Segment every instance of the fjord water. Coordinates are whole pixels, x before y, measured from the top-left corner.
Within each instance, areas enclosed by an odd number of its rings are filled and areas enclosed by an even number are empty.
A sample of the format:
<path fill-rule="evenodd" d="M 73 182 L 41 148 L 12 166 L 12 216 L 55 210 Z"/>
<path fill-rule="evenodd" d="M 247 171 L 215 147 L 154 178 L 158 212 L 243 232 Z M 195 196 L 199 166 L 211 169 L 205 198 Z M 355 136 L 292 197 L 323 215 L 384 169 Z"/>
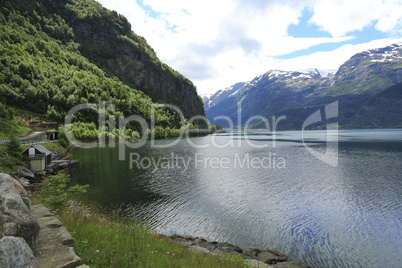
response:
<path fill-rule="evenodd" d="M 82 161 L 80 168 L 72 172 L 73 183 L 90 184 L 89 196 L 104 206 L 125 208 L 128 215 L 144 221 L 158 232 L 169 235 L 176 234 L 228 242 L 246 248 L 273 249 L 316 267 L 402 267 L 401 251 L 402 247 L 402 130 L 344 130 L 337 136 L 327 136 L 325 131 L 308 131 L 302 136 L 300 132 L 279 132 L 275 135 L 267 132 L 220 134 L 180 141 L 172 147 L 156 148 L 149 142 L 137 149 L 125 148 L 124 160 L 119 160 L 119 148 L 78 148 L 73 151 L 72 158 Z M 174 142 L 168 140 L 154 142 L 159 147 Z"/>

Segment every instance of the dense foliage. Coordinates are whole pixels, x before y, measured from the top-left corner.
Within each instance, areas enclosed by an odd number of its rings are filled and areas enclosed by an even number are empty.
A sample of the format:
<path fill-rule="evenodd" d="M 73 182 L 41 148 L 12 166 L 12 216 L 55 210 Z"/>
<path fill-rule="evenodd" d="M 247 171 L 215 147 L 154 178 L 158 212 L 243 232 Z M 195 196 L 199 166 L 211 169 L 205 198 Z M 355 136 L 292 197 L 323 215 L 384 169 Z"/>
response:
<path fill-rule="evenodd" d="M 6 3 L 2 8 L 2 25 L 0 25 L 0 71 L 0 97 L 9 104 L 22 107 L 40 113 L 46 114 L 51 119 L 59 121 L 63 120 L 66 113 L 73 106 L 82 103 L 97 103 L 102 100 L 108 104 L 116 104 L 116 109 L 126 114 L 139 114 L 147 117 L 152 103 L 149 97 L 142 93 L 127 86 L 117 79 L 106 77 L 103 71 L 90 62 L 79 53 L 79 44 L 74 42 L 72 31 L 63 21 L 60 17 L 53 17 L 47 14 L 39 4 L 27 0 L 24 4 L 26 11 L 21 8 L 17 10 Z M 55 39 L 49 36 L 46 32 L 63 35 L 62 39 Z"/>
<path fill-rule="evenodd" d="M 24 135 L 28 133 L 29 132 L 29 128 L 25 126 L 25 124 L 15 116 L 14 111 L 5 105 L 1 103 L 0 104 L 0 139 L 8 139 L 11 137 L 18 135 Z"/>
<path fill-rule="evenodd" d="M 61 16 L 67 21 L 74 23 L 79 20 L 87 22 L 99 30 L 99 32 L 106 32 L 108 39 L 112 39 L 116 45 L 122 42 L 130 45 L 133 49 L 142 53 L 145 57 L 149 58 L 154 66 L 154 70 L 162 72 L 167 72 L 171 75 L 176 77 L 180 80 L 192 85 L 192 82 L 159 60 L 154 50 L 148 44 L 145 38 L 137 35 L 131 30 L 131 26 L 125 17 L 119 14 L 115 11 L 111 11 L 101 6 L 98 2 L 78 0 L 62 1 L 53 1 L 56 6 L 62 11 Z M 97 63 L 102 63 L 101 61 L 104 56 L 115 56 L 117 52 L 115 48 L 112 47 L 106 48 L 100 45 L 97 46 L 87 42 L 82 36 L 77 36 L 78 40 L 82 44 L 81 51 L 85 56 Z M 101 64 L 102 68 L 103 69 L 107 68 L 107 64 Z M 64 5 L 65 1 L 68 3 Z"/>
<path fill-rule="evenodd" d="M 10 140 L 3 146 L 0 146 L 0 172 L 13 170 L 13 169 L 21 163 L 22 156 L 21 155 L 21 145 L 16 136 L 11 136 Z M 4 168 L 6 170 L 1 170 Z"/>
<path fill-rule="evenodd" d="M 87 103 L 98 104 L 102 102 L 107 107 L 113 107 L 106 110 L 106 119 L 124 116 L 139 115 L 149 123 L 152 115 L 152 107 L 155 103 L 148 95 L 110 73 L 102 62 L 96 62 L 96 56 L 100 54 L 114 54 L 113 48 L 106 50 L 86 43 L 82 36 L 76 36 L 71 26 L 75 20 L 85 20 L 99 27 L 114 32 L 110 36 L 116 39 L 116 42 L 127 42 L 134 48 L 150 59 L 156 69 L 167 72 L 191 84 L 188 80 L 164 64 L 160 62 L 152 48 L 146 43 L 145 39 L 133 33 L 130 25 L 125 17 L 101 7 L 99 3 L 91 0 L 41 1 L 15 0 L 1 2 L 0 11 L 0 116 L 9 117 L 9 111 L 5 106 L 12 106 L 44 115 L 50 120 L 61 123 L 70 109 L 78 104 Z M 165 130 L 163 136 L 168 137 L 174 132 L 185 126 L 177 112 L 166 107 L 159 106 L 154 112 L 156 126 Z M 83 140 L 92 140 L 102 134 L 93 132 L 93 128 L 98 129 L 98 113 L 91 110 L 84 110 L 75 114 L 74 119 L 78 129 L 86 128 L 79 136 Z M 137 138 L 141 130 L 138 124 L 130 123 L 125 134 L 128 138 Z M 59 14 L 49 14 L 45 7 L 57 10 Z M 106 135 L 113 136 L 117 130 L 113 130 Z M 109 122 L 106 120 L 107 130 Z"/>

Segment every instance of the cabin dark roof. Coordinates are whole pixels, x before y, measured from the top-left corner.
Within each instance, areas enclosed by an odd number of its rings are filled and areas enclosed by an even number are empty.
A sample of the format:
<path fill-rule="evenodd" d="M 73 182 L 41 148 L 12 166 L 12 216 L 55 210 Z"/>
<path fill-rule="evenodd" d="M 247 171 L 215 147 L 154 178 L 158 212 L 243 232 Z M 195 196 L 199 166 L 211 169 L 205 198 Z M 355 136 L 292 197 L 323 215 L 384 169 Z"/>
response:
<path fill-rule="evenodd" d="M 49 150 L 43 146 L 39 144 L 35 144 L 33 145 L 32 145 L 23 151 L 22 154 L 23 154 L 29 150 L 29 148 L 33 148 L 32 147 L 39 151 L 41 153 L 46 155 L 47 156 L 51 154 L 52 154 L 50 150 Z"/>

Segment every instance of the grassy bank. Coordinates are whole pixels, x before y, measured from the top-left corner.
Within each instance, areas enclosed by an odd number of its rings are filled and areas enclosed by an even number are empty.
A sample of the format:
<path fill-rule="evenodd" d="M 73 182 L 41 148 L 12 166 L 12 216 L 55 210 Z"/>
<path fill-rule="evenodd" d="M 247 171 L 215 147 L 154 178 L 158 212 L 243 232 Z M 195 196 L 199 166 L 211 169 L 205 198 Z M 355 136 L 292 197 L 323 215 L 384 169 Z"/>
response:
<path fill-rule="evenodd" d="M 230 255 L 214 256 L 192 252 L 189 248 L 176 244 L 168 238 L 162 237 L 144 226 L 144 225 L 115 212 L 100 208 L 97 204 L 87 201 L 78 201 L 77 197 L 85 193 L 87 186 L 70 186 L 70 178 L 66 175 L 60 174 L 53 176 L 47 177 L 38 185 L 37 190 L 31 193 L 31 200 L 35 203 L 42 203 L 48 207 L 53 209 L 56 215 L 74 238 L 76 254 L 82 258 L 83 262 L 93 268 L 114 267 L 122 268 L 127 267 L 218 267 L 244 267 L 244 259 L 237 255 Z"/>
<path fill-rule="evenodd" d="M 77 201 L 78 199 L 71 198 L 75 193 L 79 193 L 82 189 L 69 186 L 69 177 L 65 175 L 59 175 L 46 178 L 42 181 L 36 191 L 31 193 L 31 199 L 34 204 L 42 203 L 51 208 L 74 238 L 76 254 L 81 257 L 83 262 L 93 268 L 116 267 L 122 268 L 127 267 L 184 267 L 246 267 L 243 257 L 233 254 L 216 256 L 193 252 L 190 248 L 175 243 L 168 238 L 162 237 L 140 223 L 113 212 L 101 208 L 95 204 L 87 201 Z M 52 143 L 42 144 L 50 149 L 58 149 L 52 147 L 60 145 Z"/>
<path fill-rule="evenodd" d="M 106 214 L 100 209 L 95 206 L 82 205 L 82 202 L 71 202 L 68 207 L 57 215 L 75 239 L 75 252 L 82 258 L 83 262 L 91 267 L 207 267 L 245 267 L 244 261 L 241 257 L 234 255 L 226 255 L 219 257 L 192 252 L 189 248 L 179 245 L 171 241 L 167 238 L 163 238 L 142 225 L 131 220 L 118 215 Z"/>

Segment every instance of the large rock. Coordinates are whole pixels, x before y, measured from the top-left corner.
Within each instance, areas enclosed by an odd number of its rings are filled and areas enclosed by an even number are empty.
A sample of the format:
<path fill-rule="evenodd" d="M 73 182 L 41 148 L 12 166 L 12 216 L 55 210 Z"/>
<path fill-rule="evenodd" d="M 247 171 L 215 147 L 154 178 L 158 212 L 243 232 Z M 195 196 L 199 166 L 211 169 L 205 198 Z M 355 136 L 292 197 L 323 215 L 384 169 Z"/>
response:
<path fill-rule="evenodd" d="M 183 237 L 178 235 L 175 235 L 168 237 L 169 238 L 176 243 L 177 243 L 184 246 L 188 247 L 194 245 L 194 239 L 189 237 Z"/>
<path fill-rule="evenodd" d="M 70 169 L 75 167 L 79 165 L 81 163 L 77 160 L 55 160 L 46 168 L 53 170 L 54 172 L 57 171 L 65 169 Z"/>
<path fill-rule="evenodd" d="M 263 262 L 253 259 L 246 259 L 245 262 L 246 265 L 251 268 L 271 268 L 273 267 Z"/>
<path fill-rule="evenodd" d="M 203 247 L 197 246 L 190 246 L 189 249 L 193 252 L 201 254 L 212 255 L 210 256 L 216 255 L 207 249 Z"/>
<path fill-rule="evenodd" d="M 283 255 L 278 255 L 268 251 L 259 252 L 257 256 L 259 260 L 267 264 L 275 264 L 275 263 L 287 261 L 287 257 Z"/>
<path fill-rule="evenodd" d="M 243 253 L 243 250 L 237 246 L 231 245 L 233 244 L 225 243 L 216 243 L 215 245 L 217 250 L 224 253 L 235 253 L 235 252 L 239 253 Z"/>
<path fill-rule="evenodd" d="M 39 268 L 38 262 L 35 258 L 31 249 L 28 245 L 24 239 L 19 237 L 5 236 L 0 241 L 0 267 L 9 268 Z"/>
<path fill-rule="evenodd" d="M 242 254 L 244 258 L 249 259 L 253 259 L 257 260 L 260 259 L 256 256 L 262 251 L 258 249 L 254 249 L 250 248 L 249 249 L 245 249 Z"/>
<path fill-rule="evenodd" d="M 81 259 L 75 254 L 73 246 L 75 245 L 72 237 L 65 227 L 63 227 L 61 223 L 44 205 L 40 204 L 32 206 L 32 213 L 37 218 L 40 225 L 40 230 L 37 249 L 34 252 L 39 264 L 41 268 L 72 268 L 80 266 L 82 263 Z"/>
<path fill-rule="evenodd" d="M 213 251 L 216 247 L 215 244 L 217 243 L 210 242 L 206 240 L 201 238 L 198 238 L 194 240 L 193 245 L 196 246 L 202 247 L 208 249 L 209 251 Z"/>
<path fill-rule="evenodd" d="M 287 262 L 280 262 L 272 266 L 274 268 L 309 268 L 311 267 L 306 264 L 301 262 L 289 261 L 285 261 Z"/>
<path fill-rule="evenodd" d="M 34 250 L 36 243 L 39 233 L 39 225 L 36 219 L 31 215 L 30 208 L 30 203 L 25 190 L 22 185 L 8 174 L 0 173 L 0 237 L 7 236 L 23 237 L 30 247 Z"/>
<path fill-rule="evenodd" d="M 22 185 L 25 187 L 29 187 L 31 185 L 29 180 L 23 177 L 19 178 L 18 180 L 21 184 Z"/>
<path fill-rule="evenodd" d="M 28 179 L 31 180 L 35 180 L 35 176 L 32 172 L 32 171 L 25 167 L 21 167 L 23 166 L 19 167 L 18 171 L 18 175 L 19 177 L 23 177 Z"/>

